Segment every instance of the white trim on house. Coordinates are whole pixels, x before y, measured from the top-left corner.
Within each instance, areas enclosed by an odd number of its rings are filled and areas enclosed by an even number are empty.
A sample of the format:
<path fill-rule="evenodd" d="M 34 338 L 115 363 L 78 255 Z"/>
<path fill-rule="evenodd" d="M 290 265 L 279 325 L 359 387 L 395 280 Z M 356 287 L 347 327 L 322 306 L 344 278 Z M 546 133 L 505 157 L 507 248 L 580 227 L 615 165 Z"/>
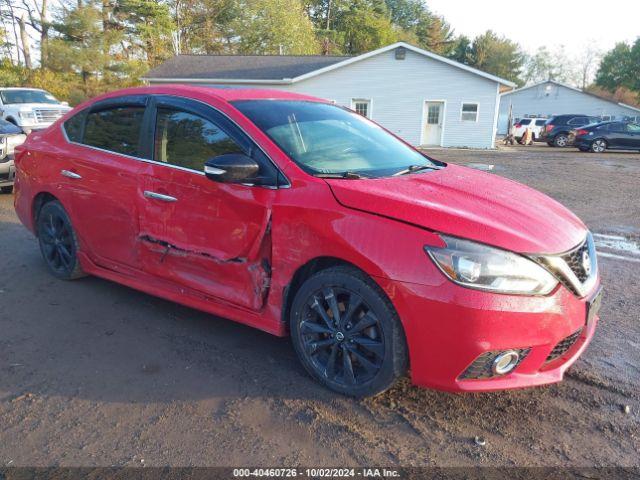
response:
<path fill-rule="evenodd" d="M 493 121 L 492 144 L 492 148 L 495 148 L 495 142 L 498 130 L 499 115 L 500 109 L 500 85 L 497 86 L 495 108 Z"/>
<path fill-rule="evenodd" d="M 442 127 L 441 131 L 440 140 L 438 146 L 443 147 L 444 145 L 445 130 L 446 124 L 446 111 L 447 101 L 444 99 L 423 99 L 422 106 L 422 114 L 420 136 L 420 146 L 426 146 L 424 142 L 424 131 L 425 123 L 427 120 L 427 114 L 428 114 L 425 110 L 427 103 L 442 103 Z M 433 145 L 427 145 L 432 147 Z"/>
<path fill-rule="evenodd" d="M 579 93 L 596 97 L 605 102 L 609 103 L 636 111 L 640 112 L 640 108 L 605 98 L 602 97 L 572 86 L 553 80 L 546 80 L 537 83 L 512 90 L 500 94 L 500 98 L 501 97 L 516 93 L 541 86 L 549 83 L 572 90 Z"/>
<path fill-rule="evenodd" d="M 356 103 L 368 103 L 366 118 L 373 120 L 373 102 L 372 98 L 356 97 L 351 98 L 350 105 L 351 110 L 356 111 Z"/>
<path fill-rule="evenodd" d="M 294 78 L 292 81 L 295 82 L 307 79 L 351 64 L 394 49 L 399 47 L 403 47 L 413 52 L 444 63 L 499 83 L 513 88 L 517 85 L 512 82 L 482 71 L 476 69 L 455 61 L 435 54 L 404 42 L 397 42 L 381 48 L 336 63 Z"/>
<path fill-rule="evenodd" d="M 460 122 L 465 123 L 478 123 L 479 119 L 480 108 L 480 104 L 479 102 L 471 101 L 463 101 L 461 102 L 460 111 L 460 116 L 459 118 Z M 476 105 L 475 120 L 466 120 L 463 118 L 464 110 L 463 110 L 465 105 Z M 465 112 L 468 113 L 473 113 L 471 112 Z"/>
<path fill-rule="evenodd" d="M 142 77 L 142 79 L 148 82 L 165 83 L 182 83 L 186 82 L 193 83 L 216 83 L 239 84 L 245 83 L 280 84 L 290 84 L 299 82 L 322 74 L 366 59 L 379 54 L 401 47 L 416 53 L 441 62 L 460 69 L 496 82 L 503 85 L 514 88 L 516 84 L 512 82 L 452 60 L 414 46 L 404 42 L 397 42 L 381 48 L 353 57 L 348 58 L 344 60 L 299 76 L 291 79 L 263 80 L 239 79 L 210 79 L 206 78 L 198 79 L 189 78 L 179 79 L 152 78 Z"/>

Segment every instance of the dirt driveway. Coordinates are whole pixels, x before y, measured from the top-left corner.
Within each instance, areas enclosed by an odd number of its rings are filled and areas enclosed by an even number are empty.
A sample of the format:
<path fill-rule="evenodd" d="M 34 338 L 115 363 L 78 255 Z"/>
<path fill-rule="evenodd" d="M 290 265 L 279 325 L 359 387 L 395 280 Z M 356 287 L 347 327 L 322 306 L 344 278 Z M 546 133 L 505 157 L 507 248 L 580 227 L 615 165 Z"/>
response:
<path fill-rule="evenodd" d="M 573 209 L 599 237 L 605 255 L 599 258 L 606 291 L 600 327 L 591 346 L 560 385 L 521 391 L 478 395 L 455 395 L 414 388 L 407 382 L 374 399 L 357 401 L 337 396 L 316 385 L 297 364 L 290 342 L 95 278 L 66 283 L 51 278 L 40 259 L 37 243 L 17 221 L 8 194 L 0 198 L 0 466 L 99 466 L 108 465 L 233 466 L 460 465 L 639 466 L 640 450 L 640 264 L 632 246 L 640 240 L 640 154 L 593 155 L 544 147 L 517 147 L 498 151 L 437 150 L 429 153 L 447 162 L 493 164 L 493 172 L 540 189 Z M 483 447 L 474 442 L 475 435 L 487 440 Z"/>

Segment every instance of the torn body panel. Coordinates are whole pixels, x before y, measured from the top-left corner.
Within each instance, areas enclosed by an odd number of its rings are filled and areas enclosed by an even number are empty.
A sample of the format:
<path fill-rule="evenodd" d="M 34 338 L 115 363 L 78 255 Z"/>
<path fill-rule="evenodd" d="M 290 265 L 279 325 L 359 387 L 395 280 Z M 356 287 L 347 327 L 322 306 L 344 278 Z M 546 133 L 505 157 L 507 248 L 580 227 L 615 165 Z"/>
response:
<path fill-rule="evenodd" d="M 264 265 L 271 265 L 271 207 L 273 192 L 265 189 L 248 189 L 242 186 L 216 183 L 197 173 L 175 169 L 166 166 L 148 164 L 138 197 L 140 205 L 140 230 L 137 245 L 143 270 L 181 285 L 237 305 L 254 310 L 260 310 L 264 304 L 270 282 L 270 271 Z M 148 198 L 144 193 L 149 191 L 173 197 L 175 202 L 165 202 Z"/>

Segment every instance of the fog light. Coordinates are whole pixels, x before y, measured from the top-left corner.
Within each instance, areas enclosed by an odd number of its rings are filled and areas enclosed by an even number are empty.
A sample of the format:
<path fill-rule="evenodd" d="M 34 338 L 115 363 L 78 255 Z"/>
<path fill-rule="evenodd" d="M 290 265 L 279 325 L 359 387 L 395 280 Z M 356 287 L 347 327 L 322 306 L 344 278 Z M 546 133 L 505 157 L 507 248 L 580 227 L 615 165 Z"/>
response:
<path fill-rule="evenodd" d="M 519 353 L 513 350 L 508 350 L 497 355 L 493 361 L 492 366 L 492 370 L 494 374 L 499 375 L 503 375 L 508 373 L 514 369 L 517 365 L 520 357 Z"/>

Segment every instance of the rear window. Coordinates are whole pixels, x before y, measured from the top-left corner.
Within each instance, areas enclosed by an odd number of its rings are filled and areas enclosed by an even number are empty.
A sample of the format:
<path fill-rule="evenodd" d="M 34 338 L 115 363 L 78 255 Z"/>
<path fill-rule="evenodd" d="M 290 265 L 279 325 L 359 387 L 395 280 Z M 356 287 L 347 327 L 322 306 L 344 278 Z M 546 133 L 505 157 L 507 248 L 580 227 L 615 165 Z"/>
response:
<path fill-rule="evenodd" d="M 122 154 L 133 156 L 140 156 L 139 147 L 140 134 L 145 108 L 141 106 L 124 106 L 88 113 L 85 129 L 83 143 L 87 145 Z"/>
<path fill-rule="evenodd" d="M 531 123 L 531 119 L 522 119 L 520 122 L 521 125 L 530 125 Z"/>
<path fill-rule="evenodd" d="M 83 110 L 66 121 L 64 123 L 63 127 L 69 141 L 78 143 L 82 142 L 82 134 L 84 123 L 86 116 L 86 110 Z"/>
<path fill-rule="evenodd" d="M 535 125 L 538 126 L 542 126 L 546 124 L 546 120 L 544 119 L 539 119 L 535 121 Z"/>

